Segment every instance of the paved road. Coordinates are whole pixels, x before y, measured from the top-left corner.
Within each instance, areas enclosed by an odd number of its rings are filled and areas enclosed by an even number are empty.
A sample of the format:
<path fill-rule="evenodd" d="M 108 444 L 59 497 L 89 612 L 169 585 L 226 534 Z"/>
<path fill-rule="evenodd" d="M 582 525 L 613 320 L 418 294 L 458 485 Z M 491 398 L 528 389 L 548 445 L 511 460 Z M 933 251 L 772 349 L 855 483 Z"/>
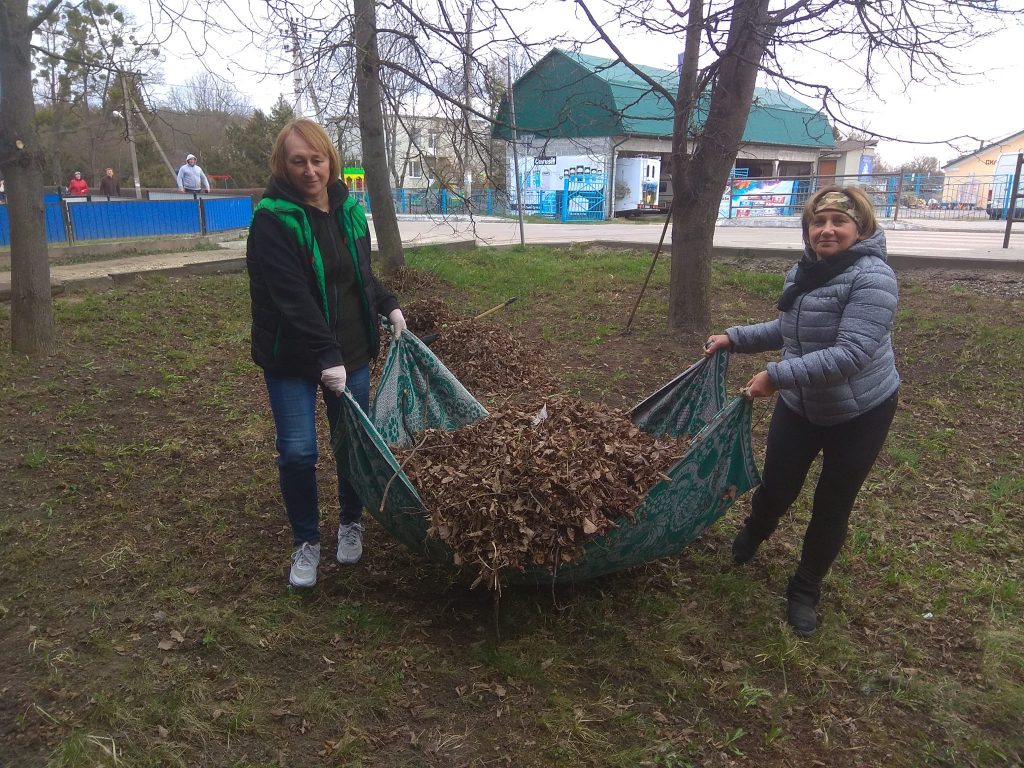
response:
<path fill-rule="evenodd" d="M 984 266 L 1024 272 L 1024 223 L 1016 229 L 1007 250 L 1001 248 L 1003 228 L 997 222 L 930 222 L 927 228 L 887 229 L 890 259 L 896 268 L 922 266 L 967 269 Z M 178 274 L 237 270 L 242 268 L 245 240 L 237 239 L 222 243 L 225 249 L 115 258 L 76 264 L 52 264 L 51 276 L 55 289 L 72 284 L 90 284 L 98 286 L 129 279 L 142 271 Z M 480 245 L 518 244 L 519 239 L 518 223 L 511 221 L 490 219 L 473 221 L 461 220 L 432 221 L 425 218 L 401 219 L 400 226 L 404 244 L 413 245 L 476 240 Z M 532 223 L 525 224 L 526 243 L 558 243 L 602 241 L 639 244 L 653 249 L 661 234 L 662 226 L 655 222 L 641 223 L 612 222 L 584 225 Z M 725 224 L 716 228 L 715 248 L 747 249 L 765 255 L 794 256 L 802 248 L 800 230 L 795 226 L 742 226 Z M 10 271 L 0 271 L 0 300 L 8 299 L 10 291 Z"/>
<path fill-rule="evenodd" d="M 886 229 L 889 253 L 937 258 L 1005 259 L 1016 262 L 1024 262 L 1024 223 L 1018 227 L 1011 238 L 1011 248 L 1002 250 L 1003 229 L 998 222 L 972 222 L 973 227 L 958 228 Z M 515 222 L 493 220 L 432 222 L 425 220 L 403 220 L 400 224 L 404 243 L 411 245 L 477 238 L 481 244 L 501 245 L 519 243 L 519 229 Z M 657 244 L 663 226 L 653 223 L 634 224 L 613 222 L 593 225 L 553 224 L 526 223 L 525 227 L 526 243 L 588 242 L 594 240 Z M 779 226 L 763 227 L 722 225 L 716 228 L 715 247 L 761 249 L 802 250 L 801 231 L 797 226 Z"/>

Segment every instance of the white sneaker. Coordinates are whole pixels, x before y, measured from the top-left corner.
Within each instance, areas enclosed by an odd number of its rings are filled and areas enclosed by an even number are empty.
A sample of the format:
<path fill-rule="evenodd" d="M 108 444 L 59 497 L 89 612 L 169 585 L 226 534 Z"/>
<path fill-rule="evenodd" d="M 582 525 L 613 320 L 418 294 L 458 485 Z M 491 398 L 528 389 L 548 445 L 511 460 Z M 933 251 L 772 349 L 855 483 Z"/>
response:
<path fill-rule="evenodd" d="M 320 545 L 306 542 L 294 550 L 292 558 L 292 564 L 289 577 L 289 583 L 296 587 L 311 587 L 316 584 L 317 576 L 317 569 L 320 558 Z"/>
<path fill-rule="evenodd" d="M 358 563 L 362 555 L 362 535 L 364 528 L 359 522 L 350 524 L 340 524 L 338 530 L 337 560 L 341 565 Z"/>

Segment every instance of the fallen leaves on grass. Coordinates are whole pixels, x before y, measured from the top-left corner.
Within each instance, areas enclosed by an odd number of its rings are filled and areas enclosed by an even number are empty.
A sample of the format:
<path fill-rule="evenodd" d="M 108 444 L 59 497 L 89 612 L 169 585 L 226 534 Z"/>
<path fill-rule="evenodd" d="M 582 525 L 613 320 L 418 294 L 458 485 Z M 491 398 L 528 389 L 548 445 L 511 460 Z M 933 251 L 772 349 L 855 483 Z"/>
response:
<path fill-rule="evenodd" d="M 553 387 L 553 378 L 537 357 L 536 349 L 530 350 L 506 328 L 485 320 L 475 320 L 455 314 L 444 302 L 434 299 L 414 300 L 403 308 L 409 330 L 422 338 L 429 338 L 431 350 L 469 391 L 477 396 L 518 394 L 525 391 L 550 391 Z M 375 362 L 380 367 L 385 356 L 383 346 L 391 339 L 382 333 L 382 351 Z M 380 371 L 374 370 L 374 381 Z"/>
<path fill-rule="evenodd" d="M 685 440 L 658 440 L 634 427 L 621 411 L 594 405 L 561 394 L 523 409 L 510 406 L 479 422 L 451 433 L 435 430 L 425 431 L 413 457 L 404 467 L 420 493 L 431 516 L 429 533 L 452 548 L 456 564 L 477 569 L 473 587 L 483 582 L 498 591 L 502 572 L 540 566 L 553 572 L 580 556 L 586 541 L 616 527 L 618 519 L 632 520 L 633 511 L 650 487 L 665 477 L 664 473 L 685 451 Z M 532 423 L 543 404 L 548 418 Z"/>
<path fill-rule="evenodd" d="M 424 289 L 437 288 L 440 283 L 439 279 L 431 273 L 424 270 L 417 270 L 402 266 L 388 272 L 380 277 L 385 286 L 400 299 L 411 294 Z"/>

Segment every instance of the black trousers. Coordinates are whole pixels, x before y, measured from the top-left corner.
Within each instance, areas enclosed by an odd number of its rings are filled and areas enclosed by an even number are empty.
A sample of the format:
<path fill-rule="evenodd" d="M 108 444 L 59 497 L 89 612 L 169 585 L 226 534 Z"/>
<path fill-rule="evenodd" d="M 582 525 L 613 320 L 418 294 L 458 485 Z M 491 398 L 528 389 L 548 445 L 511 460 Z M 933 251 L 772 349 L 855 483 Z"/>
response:
<path fill-rule="evenodd" d="M 849 516 L 858 493 L 883 446 L 897 408 L 898 391 L 877 407 L 847 422 L 830 426 L 814 425 L 778 400 L 768 432 L 766 452 L 761 484 L 752 497 L 751 513 L 746 522 L 758 538 L 765 539 L 773 532 L 781 517 L 798 497 L 810 467 L 818 454 L 822 454 L 822 468 L 815 490 L 810 521 L 804 539 L 800 563 L 795 579 L 815 591 L 840 551 L 847 535 Z"/>

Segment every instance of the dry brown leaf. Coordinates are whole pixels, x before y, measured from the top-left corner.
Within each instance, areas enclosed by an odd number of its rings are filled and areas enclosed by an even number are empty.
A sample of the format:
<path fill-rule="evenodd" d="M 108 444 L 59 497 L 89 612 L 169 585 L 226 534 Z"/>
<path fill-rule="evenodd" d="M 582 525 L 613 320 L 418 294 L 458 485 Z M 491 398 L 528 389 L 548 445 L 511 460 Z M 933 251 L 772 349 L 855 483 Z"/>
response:
<path fill-rule="evenodd" d="M 685 440 L 657 440 L 633 427 L 624 413 L 565 396 L 545 398 L 549 418 L 535 425 L 529 423 L 539 404 L 507 405 L 487 419 L 454 432 L 426 431 L 413 459 L 404 464 L 407 474 L 420 492 L 431 515 L 428 535 L 443 540 L 452 548 L 456 564 L 470 564 L 478 570 L 474 583 L 499 587 L 501 571 L 522 569 L 535 564 L 552 569 L 579 556 L 587 540 L 617 526 L 616 519 L 632 519 L 633 511 L 649 488 L 666 477 L 664 473 L 685 451 Z"/>

